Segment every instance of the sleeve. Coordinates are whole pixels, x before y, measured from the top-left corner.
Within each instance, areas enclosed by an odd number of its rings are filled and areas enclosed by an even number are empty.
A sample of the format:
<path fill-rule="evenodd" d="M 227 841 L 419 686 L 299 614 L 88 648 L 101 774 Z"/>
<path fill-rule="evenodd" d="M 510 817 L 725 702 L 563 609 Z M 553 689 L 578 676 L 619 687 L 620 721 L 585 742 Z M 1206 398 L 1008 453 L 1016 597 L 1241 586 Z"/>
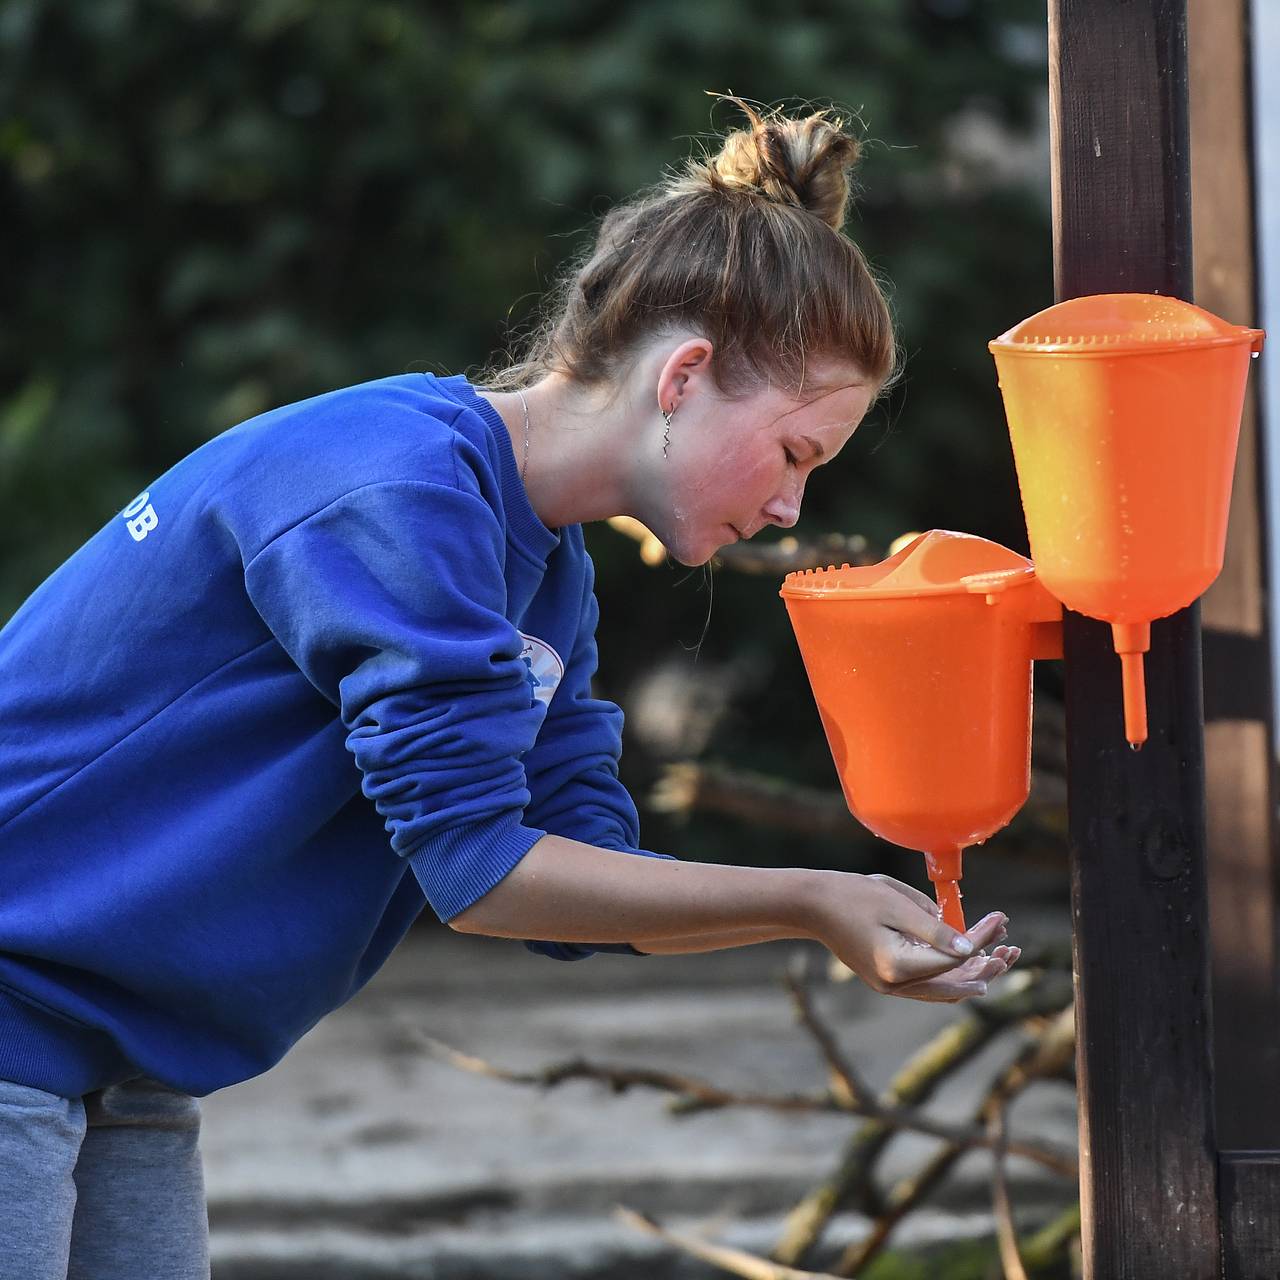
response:
<path fill-rule="evenodd" d="M 349 748 L 362 775 L 362 790 L 384 819 L 393 852 L 408 860 L 434 912 L 446 922 L 497 885 L 544 833 L 522 820 L 530 797 L 520 757 L 534 744 L 540 718 L 532 703 L 519 634 L 505 615 L 504 535 L 495 513 L 480 498 L 449 486 L 418 481 L 395 481 L 358 487 L 271 539 L 245 566 L 248 596 L 270 630 L 316 690 L 338 707 Z"/>
<path fill-rule="evenodd" d="M 594 566 L 585 552 L 584 590 L 578 632 L 562 679 L 549 704 L 547 716 L 536 743 L 523 762 L 532 801 L 526 810 L 526 821 L 548 832 L 627 854 L 668 859 L 672 857 L 638 848 L 639 821 L 635 803 L 619 779 L 624 713 L 615 703 L 592 697 L 591 681 L 599 663 L 595 635 L 600 611 L 594 593 Z M 527 940 L 524 945 L 533 952 L 562 960 L 580 960 L 599 950 L 644 955 L 629 944 L 583 944 Z"/>

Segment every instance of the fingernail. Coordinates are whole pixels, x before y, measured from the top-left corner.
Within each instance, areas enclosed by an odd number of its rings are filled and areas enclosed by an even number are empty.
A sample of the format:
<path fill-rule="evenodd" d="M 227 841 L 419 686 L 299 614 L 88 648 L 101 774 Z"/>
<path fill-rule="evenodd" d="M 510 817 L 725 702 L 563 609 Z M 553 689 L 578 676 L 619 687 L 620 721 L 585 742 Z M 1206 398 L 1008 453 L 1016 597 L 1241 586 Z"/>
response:
<path fill-rule="evenodd" d="M 974 949 L 974 945 L 972 941 L 963 935 L 957 935 L 953 940 L 952 944 L 953 950 L 958 954 L 964 956 L 971 955 Z"/>
<path fill-rule="evenodd" d="M 984 996 L 987 994 L 987 984 L 985 982 L 976 984 L 978 989 L 978 994 Z"/>

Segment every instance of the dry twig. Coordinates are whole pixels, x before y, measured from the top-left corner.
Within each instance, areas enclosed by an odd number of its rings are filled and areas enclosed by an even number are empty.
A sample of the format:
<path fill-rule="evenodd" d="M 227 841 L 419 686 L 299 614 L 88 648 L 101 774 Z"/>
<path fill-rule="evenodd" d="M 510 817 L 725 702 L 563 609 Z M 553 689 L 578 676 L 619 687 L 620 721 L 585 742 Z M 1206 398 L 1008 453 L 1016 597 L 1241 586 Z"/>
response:
<path fill-rule="evenodd" d="M 1033 957 L 1023 956 L 1029 967 L 1005 980 L 1005 991 L 997 998 L 971 1008 L 972 1015 L 948 1025 L 901 1067 L 877 1105 L 880 1110 L 853 1134 L 833 1175 L 803 1198 L 788 1215 L 782 1237 L 770 1255 L 778 1261 L 795 1265 L 816 1245 L 832 1216 L 851 1203 L 874 1218 L 886 1212 L 871 1183 L 871 1169 L 895 1131 L 890 1120 L 896 1109 L 909 1109 L 927 1100 L 943 1082 L 1009 1026 L 1049 1013 L 1057 1014 L 1071 999 L 1070 983 L 1050 979 L 1050 974 L 1037 974 Z M 1065 1176 L 1077 1176 L 1075 1157 L 1063 1152 L 1051 1167 Z M 957 1155 L 968 1147 L 956 1146 Z"/>
<path fill-rule="evenodd" d="M 1019 1250 L 1005 1168 L 1005 1103 L 997 1102 L 989 1109 L 988 1132 L 994 1140 L 992 1190 L 998 1248 L 1006 1280 L 1029 1280 Z"/>
<path fill-rule="evenodd" d="M 742 1250 L 710 1243 L 698 1237 L 665 1229 L 652 1218 L 622 1206 L 615 1208 L 615 1215 L 623 1224 L 657 1237 L 693 1256 L 748 1280 L 839 1280 L 835 1276 L 795 1269 L 775 1263 Z"/>
<path fill-rule="evenodd" d="M 865 1113 L 841 1104 L 831 1093 L 770 1095 L 733 1092 L 692 1077 L 652 1069 L 603 1066 L 576 1057 L 532 1072 L 514 1072 L 496 1066 L 485 1060 L 461 1052 L 409 1025 L 404 1029 L 437 1058 L 457 1068 L 510 1083 L 549 1088 L 573 1079 L 595 1079 L 619 1094 L 633 1087 L 647 1087 L 677 1095 L 671 1111 L 681 1114 L 733 1106 L 757 1107 L 783 1112 Z M 991 1141 L 982 1126 L 962 1126 L 931 1120 L 907 1108 L 876 1108 L 874 1119 L 892 1130 L 907 1130 L 939 1138 L 963 1150 L 991 1147 Z M 1060 1174 L 1074 1171 L 1075 1163 L 1070 1155 L 1038 1144 L 1018 1143 L 1010 1145 L 1009 1150 Z"/>
<path fill-rule="evenodd" d="M 873 1093 L 852 1064 L 843 1054 L 832 1031 L 822 1021 L 815 1011 L 806 983 L 807 973 L 807 953 L 801 953 L 801 964 L 787 969 L 784 978 L 796 1009 L 798 1018 L 814 1039 L 828 1066 L 830 1077 L 829 1087 L 839 1103 L 848 1109 L 866 1114 L 875 1114 L 880 1111 Z"/>
<path fill-rule="evenodd" d="M 458 1050 L 406 1023 L 404 1031 L 438 1058 L 459 1069 L 511 1083 L 548 1088 L 572 1079 L 594 1079 L 618 1093 L 639 1086 L 675 1094 L 670 1109 L 676 1113 L 731 1106 L 757 1106 L 785 1112 L 818 1111 L 866 1116 L 836 1176 L 792 1211 L 785 1237 L 769 1259 L 661 1228 L 654 1220 L 620 1208 L 623 1219 L 747 1280 L 832 1280 L 857 1274 L 886 1244 L 894 1227 L 936 1187 L 963 1153 L 979 1147 L 992 1150 L 996 1165 L 995 1200 L 1000 1248 L 1009 1280 L 1026 1280 L 1018 1251 L 1003 1164 L 1006 1155 L 1019 1155 L 1072 1179 L 1079 1175 L 1074 1156 L 1039 1144 L 1009 1141 L 1003 1125 L 1003 1112 L 1012 1098 L 1036 1079 L 1068 1074 L 1073 1057 L 1074 1023 L 1069 991 L 1049 980 L 1057 975 L 1039 969 L 1012 976 L 1001 999 L 971 1008 L 973 1016 L 948 1027 L 906 1064 L 881 1099 L 876 1099 L 815 1009 L 805 984 L 807 970 L 791 971 L 785 977 L 800 1021 L 816 1042 L 829 1070 L 830 1082 L 825 1094 L 740 1094 L 693 1077 L 654 1069 L 604 1066 L 577 1057 L 530 1072 L 510 1071 Z M 846 1249 L 833 1276 L 796 1269 L 794 1265 L 815 1244 L 831 1217 L 857 1186 L 870 1190 L 870 1167 L 893 1133 L 906 1130 L 936 1137 L 946 1144 L 919 1172 L 895 1185 L 884 1203 L 869 1201 L 874 1222 L 868 1237 Z M 1017 1024 L 1036 1028 L 1036 1037 L 991 1085 L 968 1125 L 933 1121 L 916 1110 L 941 1081 L 1004 1029 Z M 1065 1218 L 1051 1240 L 1043 1231 L 1032 1239 L 1040 1252 L 1071 1236 Z"/>
<path fill-rule="evenodd" d="M 1006 1108 L 1015 1096 L 1036 1080 L 1061 1076 L 1074 1051 L 1074 1007 L 1069 1005 L 1041 1027 L 1039 1034 L 990 1086 L 974 1111 L 974 1122 L 979 1123 L 995 1108 Z M 964 1152 L 949 1145 L 937 1152 L 921 1170 L 897 1183 L 886 1198 L 886 1209 L 878 1216 L 870 1234 L 857 1244 L 848 1247 L 836 1268 L 842 1276 L 856 1276 L 884 1247 L 897 1224 L 928 1197 Z M 1053 1241 L 1039 1232 L 1032 1242 L 1039 1255 L 1048 1255 Z M 1007 1153 L 1013 1149 L 1004 1144 L 1002 1131 L 994 1150 L 1002 1146 Z"/>

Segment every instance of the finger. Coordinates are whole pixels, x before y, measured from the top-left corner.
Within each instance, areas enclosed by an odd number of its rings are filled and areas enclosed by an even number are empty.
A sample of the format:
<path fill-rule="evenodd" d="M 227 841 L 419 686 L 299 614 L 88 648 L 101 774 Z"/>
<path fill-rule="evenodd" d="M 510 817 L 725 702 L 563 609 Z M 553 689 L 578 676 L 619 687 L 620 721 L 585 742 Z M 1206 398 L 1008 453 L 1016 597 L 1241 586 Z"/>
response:
<path fill-rule="evenodd" d="M 948 956 L 967 957 L 980 948 L 994 941 L 1008 919 L 1000 912 L 991 913 L 963 935 L 941 920 L 932 904 L 926 909 L 904 894 L 897 892 L 883 895 L 881 907 L 883 923 L 909 938 L 913 938 Z"/>
<path fill-rule="evenodd" d="M 915 887 L 882 874 L 876 873 L 867 877 L 898 892 L 923 910 L 936 917 L 940 914 L 940 909 L 936 902 L 926 894 Z"/>
<path fill-rule="evenodd" d="M 992 955 L 1003 960 L 1007 968 L 1011 968 L 1016 962 L 1021 954 L 1021 948 L 1014 946 L 998 946 L 992 951 Z"/>
<path fill-rule="evenodd" d="M 976 954 L 967 957 L 947 956 L 933 947 L 921 945 L 893 927 L 885 929 L 883 942 L 875 948 L 877 976 L 889 988 L 895 990 L 905 984 L 946 974 L 951 975 L 953 981 L 963 982 L 981 976 L 992 963 L 992 957 Z M 983 938 L 976 931 L 969 936 Z M 1001 961 L 994 961 L 996 965 L 1003 967 Z"/>
<path fill-rule="evenodd" d="M 913 940 L 905 930 L 891 926 L 886 946 L 878 947 L 877 974 L 887 992 L 896 992 L 907 984 L 949 973 L 953 983 L 980 982 L 1005 972 L 1005 965 L 998 961 L 993 965 L 988 965 L 989 956 L 979 954 L 966 957 L 946 956 L 937 947 Z M 971 945 L 992 942 L 1002 935 L 1006 916 L 998 911 L 978 921 L 963 939 Z M 895 909 L 891 904 L 891 915 L 902 924 L 908 924 L 919 932 L 922 914 L 901 898 Z M 930 925 L 944 930 L 943 937 L 962 937 L 939 920 L 931 920 Z"/>
<path fill-rule="evenodd" d="M 986 983 L 951 984 L 938 979 L 931 979 L 892 990 L 890 994 L 927 1002 L 955 1004 L 988 994 Z"/>
<path fill-rule="evenodd" d="M 1007 935 L 1008 917 L 1003 912 L 993 911 L 969 928 L 966 935 L 975 942 L 975 947 L 984 947 L 1000 944 Z"/>
<path fill-rule="evenodd" d="M 962 965 L 948 972 L 946 976 L 950 981 L 961 982 L 990 981 L 1006 972 L 1007 964 L 1002 958 L 992 956 L 990 957 L 976 957 Z"/>
<path fill-rule="evenodd" d="M 956 1001 L 986 994 L 989 984 L 1005 974 L 1021 953 L 1019 948 L 999 948 L 1002 952 L 1007 951 L 1013 953 L 1005 957 L 994 956 L 972 959 L 939 975 L 907 982 L 889 988 L 888 994 L 907 996 L 911 998 L 938 1001 Z"/>
<path fill-rule="evenodd" d="M 1003 962 L 996 957 L 982 956 L 975 956 L 962 964 L 946 971 L 948 978 L 953 981 L 960 982 L 980 980 L 993 971 L 993 964 L 1003 970 Z"/>

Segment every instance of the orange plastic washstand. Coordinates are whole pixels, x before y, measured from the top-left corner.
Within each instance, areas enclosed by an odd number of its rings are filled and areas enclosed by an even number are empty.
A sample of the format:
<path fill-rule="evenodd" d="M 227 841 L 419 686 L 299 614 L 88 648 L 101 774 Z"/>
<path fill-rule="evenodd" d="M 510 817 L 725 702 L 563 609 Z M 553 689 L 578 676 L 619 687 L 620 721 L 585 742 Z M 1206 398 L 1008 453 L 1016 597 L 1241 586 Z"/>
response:
<path fill-rule="evenodd" d="M 1153 294 L 1109 294 L 1075 298 L 1037 313 L 990 343 L 1004 400 L 1033 560 L 1043 585 L 1069 609 L 1112 624 L 1114 646 L 1122 661 L 1125 736 L 1136 749 L 1148 734 L 1143 655 L 1150 647 L 1150 623 L 1189 605 L 1208 588 L 1222 568 L 1232 478 L 1250 355 L 1261 351 L 1264 331 L 1233 325 L 1185 301 Z"/>
<path fill-rule="evenodd" d="M 1007 824 L 1025 802 L 1029 789 L 1033 659 L 1061 657 L 1061 605 L 1040 586 L 1032 562 L 997 544 L 964 533 L 936 530 L 921 536 L 879 565 L 800 571 L 787 576 L 781 588 L 848 806 L 855 817 L 879 837 L 924 853 L 945 922 L 962 932 L 965 928 L 959 888 L 964 848 L 983 841 Z"/>

